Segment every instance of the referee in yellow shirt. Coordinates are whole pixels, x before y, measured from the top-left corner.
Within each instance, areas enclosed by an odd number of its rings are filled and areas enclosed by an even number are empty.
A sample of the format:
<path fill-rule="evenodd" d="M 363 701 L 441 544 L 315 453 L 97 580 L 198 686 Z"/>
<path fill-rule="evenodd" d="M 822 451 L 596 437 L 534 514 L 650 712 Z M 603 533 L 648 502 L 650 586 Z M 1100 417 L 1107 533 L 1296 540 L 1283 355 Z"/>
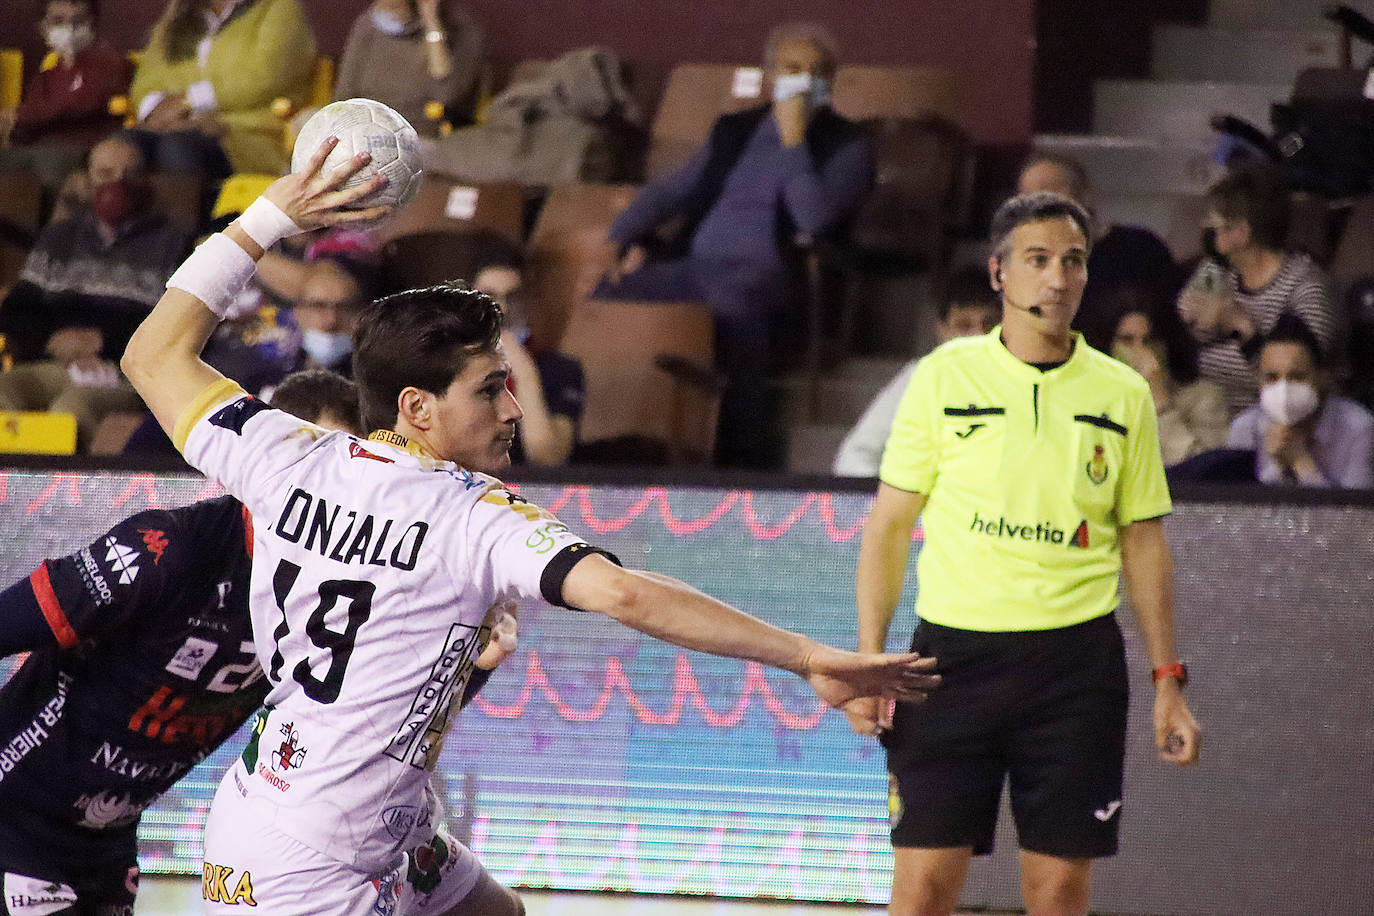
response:
<path fill-rule="evenodd" d="M 924 527 L 913 650 L 939 659 L 943 683 L 922 705 L 899 704 L 889 724 L 874 707 L 850 711 L 856 731 L 879 734 L 887 748 L 895 867 L 890 915 L 931 916 L 953 912 L 971 856 L 990 853 L 1002 787 L 1008 780 L 1021 851 L 1022 895 L 1031 916 L 1082 916 L 1088 912 L 1092 859 L 1115 854 L 1120 816 L 1128 685 L 1121 633 L 1114 616 L 1119 573 L 1124 567 L 1132 608 L 1155 670 L 1154 732 L 1161 759 L 1178 764 L 1196 763 L 1201 733 L 1180 692 L 1188 676 L 1175 651 L 1171 557 L 1161 519 L 1171 511 L 1149 388 L 1134 370 L 1090 348 L 1070 327 L 1087 279 L 1090 221 L 1081 206 L 1061 195 L 1041 193 L 1010 198 L 993 217 L 989 279 L 1003 299 L 1003 323 L 985 336 L 950 341 L 920 361 L 901 404 L 881 465 L 879 491 L 864 533 L 856 578 L 860 650 L 881 653 L 900 593 L 914 526 L 920 516 Z"/>

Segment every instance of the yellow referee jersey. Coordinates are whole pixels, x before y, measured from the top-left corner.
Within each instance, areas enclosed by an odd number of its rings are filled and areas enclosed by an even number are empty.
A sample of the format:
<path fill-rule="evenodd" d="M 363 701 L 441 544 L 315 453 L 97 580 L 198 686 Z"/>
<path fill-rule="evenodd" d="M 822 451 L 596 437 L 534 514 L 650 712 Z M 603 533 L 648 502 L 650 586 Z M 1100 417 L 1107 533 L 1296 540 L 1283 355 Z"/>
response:
<path fill-rule="evenodd" d="M 1001 343 L 999 326 L 985 336 L 951 340 L 921 360 L 902 399 L 881 464 L 880 478 L 887 485 L 928 496 L 921 516 L 925 537 L 918 564 L 917 616 L 941 625 L 980 631 L 1042 630 L 1074 625 L 1114 610 L 1120 569 L 1119 528 L 1170 513 L 1171 502 L 1163 470 L 1154 405 L 1146 382 L 1131 368 L 1089 347 L 1078 334 L 1068 362 L 1044 372 L 1015 358 Z"/>

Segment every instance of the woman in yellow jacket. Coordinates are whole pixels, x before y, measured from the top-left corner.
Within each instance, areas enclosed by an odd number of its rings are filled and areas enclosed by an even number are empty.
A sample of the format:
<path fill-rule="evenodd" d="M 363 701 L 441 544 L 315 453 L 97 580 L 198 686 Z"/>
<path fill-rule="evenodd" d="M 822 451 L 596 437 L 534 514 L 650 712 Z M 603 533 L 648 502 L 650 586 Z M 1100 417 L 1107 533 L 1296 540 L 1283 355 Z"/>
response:
<path fill-rule="evenodd" d="M 132 132 L 157 170 L 194 171 L 224 177 L 229 171 L 278 174 L 287 169 L 281 124 L 270 108 L 274 100 L 284 96 L 300 107 L 306 101 L 315 59 L 315 42 L 299 0 L 172 0 L 154 28 L 151 40 L 139 63 L 130 92 L 138 113 L 138 125 Z"/>

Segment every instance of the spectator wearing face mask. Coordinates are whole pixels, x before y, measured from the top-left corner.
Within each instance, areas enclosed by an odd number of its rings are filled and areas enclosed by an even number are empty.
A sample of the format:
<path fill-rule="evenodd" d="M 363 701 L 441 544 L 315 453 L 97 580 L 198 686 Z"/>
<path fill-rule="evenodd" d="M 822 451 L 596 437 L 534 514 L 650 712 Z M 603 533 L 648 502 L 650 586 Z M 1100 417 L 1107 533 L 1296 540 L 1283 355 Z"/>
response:
<path fill-rule="evenodd" d="M 0 305 L 0 333 L 4 333 L 9 351 L 20 362 L 41 359 L 54 334 L 71 328 L 93 328 L 95 345 L 85 347 L 80 355 L 115 360 L 121 355 L 130 334 L 161 296 L 166 281 L 189 246 L 188 234 L 169 220 L 154 200 L 139 149 L 118 135 L 101 142 L 91 152 L 86 178 L 92 194 L 89 202 L 79 205 L 72 217 L 54 221 L 42 230 L 14 287 Z"/>
<path fill-rule="evenodd" d="M 797 241 L 824 237 L 841 229 L 866 196 L 874 179 L 874 149 L 861 129 L 830 109 L 830 88 L 837 61 L 833 42 L 823 28 L 791 23 L 775 29 L 766 46 L 766 69 L 772 88 L 773 103 L 718 118 L 707 141 L 682 169 L 647 186 L 613 224 L 609 238 L 623 253 L 609 279 L 595 291 L 599 298 L 660 301 L 705 302 L 715 317 L 718 357 L 729 381 L 722 402 L 718 449 L 724 464 L 766 467 L 778 458 L 775 419 L 768 406 L 764 381 L 773 353 L 775 333 L 788 308 L 788 262 Z M 673 228 L 671 239 L 659 237 Z"/>
<path fill-rule="evenodd" d="M 352 374 L 353 335 L 362 310 L 375 294 L 374 284 L 361 267 L 344 259 L 324 256 L 307 263 L 300 294 L 294 303 L 293 316 L 302 333 L 302 347 L 305 357 L 304 368 L 327 369 L 349 378 Z"/>
<path fill-rule="evenodd" d="M 1231 424 L 1227 446 L 1256 451 L 1256 476 L 1261 483 L 1350 489 L 1374 487 L 1374 414 L 1356 402 L 1333 392 L 1330 373 L 1323 361 L 1323 352 L 1316 336 L 1297 315 L 1282 315 L 1264 341 L 1259 356 L 1261 386 L 1258 405 L 1242 412 Z"/>
<path fill-rule="evenodd" d="M 435 100 L 443 105 L 446 121 L 462 125 L 472 121 L 481 70 L 483 34 L 475 20 L 453 0 L 376 0 L 354 21 L 341 57 L 334 92 L 335 100 L 362 97 L 383 102 L 402 114 L 422 135 L 438 136 L 438 122 L 428 117 L 427 106 Z"/>
<path fill-rule="evenodd" d="M 131 61 L 111 45 L 95 35 L 95 0 L 46 0 L 37 26 L 54 60 L 53 66 L 38 72 L 25 84 L 22 101 L 16 110 L 0 110 L 0 146 L 10 143 L 10 149 L 0 149 L 0 167 L 34 171 L 47 187 L 57 188 L 68 173 L 80 167 L 87 153 L 100 140 L 119 127 L 119 120 L 108 113 L 110 98 L 126 93 L 134 70 Z"/>

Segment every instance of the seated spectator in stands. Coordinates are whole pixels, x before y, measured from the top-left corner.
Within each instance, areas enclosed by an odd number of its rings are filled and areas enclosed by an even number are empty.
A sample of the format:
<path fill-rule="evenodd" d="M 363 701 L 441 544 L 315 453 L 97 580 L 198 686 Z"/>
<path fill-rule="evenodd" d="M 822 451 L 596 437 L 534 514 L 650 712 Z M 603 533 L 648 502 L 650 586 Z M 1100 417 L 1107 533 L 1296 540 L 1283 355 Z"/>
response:
<path fill-rule="evenodd" d="M 1264 483 L 1352 489 L 1374 487 L 1374 415 L 1362 405 L 1334 393 L 1332 378 L 1316 335 L 1295 315 L 1287 314 L 1279 318 L 1261 346 L 1259 360 L 1261 386 L 1258 405 L 1246 409 L 1232 422 L 1227 446 L 1256 451 L 1256 477 Z"/>
<path fill-rule="evenodd" d="M 119 134 L 98 144 L 92 152 L 87 173 L 93 200 L 69 218 L 45 226 L 28 258 L 18 281 L 0 305 L 0 333 L 5 334 L 8 351 L 19 361 L 42 359 L 53 332 L 70 327 L 95 328 L 101 341 L 90 354 L 117 361 L 130 335 L 163 293 L 165 282 L 188 250 L 187 232 L 171 223 L 155 203 L 139 150 Z"/>
<path fill-rule="evenodd" d="M 1115 326 L 1111 355 L 1135 369 L 1149 383 L 1158 418 L 1159 436 L 1164 464 L 1170 466 L 1200 453 L 1221 447 L 1226 442 L 1229 418 L 1221 389 L 1212 382 L 1198 379 L 1195 367 L 1181 362 L 1175 354 L 1187 352 L 1186 341 L 1182 341 L 1183 346 L 1171 346 L 1157 330 L 1150 316 L 1142 311 L 1131 310 L 1122 315 Z M 1187 331 L 1179 327 L 1177 336 L 1186 336 Z"/>
<path fill-rule="evenodd" d="M 128 57 L 95 34 L 95 0 L 47 0 L 41 4 L 42 17 L 37 24 L 47 47 L 56 60 L 52 67 L 38 71 L 24 86 L 22 101 L 16 110 L 0 110 L 0 148 L 9 143 L 10 149 L 0 149 L 0 168 L 33 171 L 47 188 L 56 189 L 70 172 L 80 168 L 93 146 L 120 126 L 119 119 L 109 114 L 109 99 L 127 92 L 134 67 Z"/>
<path fill-rule="evenodd" d="M 1328 354 L 1335 354 L 1336 320 L 1324 274 L 1308 255 L 1283 249 L 1291 213 L 1289 193 L 1280 173 L 1266 167 L 1243 166 L 1222 179 L 1208 191 L 1209 210 L 1204 223 L 1203 248 L 1207 255 L 1177 300 L 1177 309 L 1199 346 L 1198 364 L 1201 376 L 1221 386 L 1232 416 L 1257 403 L 1259 383 L 1255 360 L 1264 341 L 1284 312 L 1300 317 Z"/>
<path fill-rule="evenodd" d="M 377 292 L 375 278 L 362 267 L 342 257 L 323 256 L 307 261 L 300 294 L 294 304 L 292 315 L 302 334 L 301 346 L 304 352 L 304 368 L 327 369 L 351 378 L 353 337 L 361 311 Z"/>
<path fill-rule="evenodd" d="M 884 450 L 898 407 L 918 361 L 913 359 L 875 397 L 843 441 L 834 459 L 833 472 L 836 476 L 857 477 L 876 477 Z M 966 267 L 954 272 L 949 279 L 945 294 L 938 306 L 937 335 L 940 343 L 959 337 L 989 333 L 1001 318 L 1001 302 L 989 283 L 986 269 L 979 267 Z"/>
<path fill-rule="evenodd" d="M 333 96 L 336 100 L 364 97 L 383 102 L 403 115 L 423 136 L 438 136 L 440 121 L 430 118 L 427 109 L 432 101 L 442 104 L 444 118 L 456 126 L 472 122 L 482 68 L 483 33 L 474 19 L 454 0 L 376 0 L 355 19 L 340 59 Z"/>
<path fill-rule="evenodd" d="M 154 170 L 198 173 L 221 179 L 233 172 L 278 174 L 286 170 L 290 156 L 284 146 L 282 121 L 272 111 L 273 101 L 283 96 L 299 107 L 307 102 L 315 61 L 315 41 L 298 0 L 171 0 L 138 64 L 130 94 L 140 122 L 130 133 L 137 138 Z"/>
<path fill-rule="evenodd" d="M 794 23 L 777 28 L 767 42 L 765 62 L 773 99 L 770 104 L 718 118 L 706 142 L 681 170 L 647 186 L 613 224 L 609 238 L 622 249 L 622 258 L 596 296 L 629 300 L 700 301 L 708 305 L 716 320 L 718 357 L 729 381 L 722 403 L 719 449 L 723 464 L 762 467 L 777 461 L 780 441 L 764 382 L 773 352 L 775 328 L 790 306 L 789 285 L 796 241 L 821 238 L 843 229 L 874 181 L 874 152 L 862 129 L 830 109 L 830 88 L 837 61 L 833 42 L 820 27 Z M 661 240 L 657 233 L 676 227 L 673 239 Z"/>
<path fill-rule="evenodd" d="M 1149 315 L 1157 315 L 1171 308 L 1183 278 L 1165 243 L 1149 229 L 1133 226 L 1112 225 L 1099 228 L 1100 234 L 1093 244 L 1088 263 L 1088 279 L 1073 327 L 1082 332 L 1090 345 L 1105 352 L 1111 347 L 1116 317 L 1129 310 L 1137 310 Z M 1052 153 L 1034 153 L 1025 163 L 1018 177 L 1017 194 L 1050 191 L 1066 195 L 1077 201 L 1097 219 L 1095 194 L 1085 167 L 1073 158 Z"/>
<path fill-rule="evenodd" d="M 502 305 L 505 316 L 502 345 L 510 365 L 513 390 L 523 413 L 511 451 L 512 461 L 548 466 L 565 464 L 577 445 L 577 430 L 585 402 L 585 386 L 581 364 L 573 357 L 550 348 L 531 349 L 525 306 L 519 291 L 522 283 L 523 261 L 517 249 L 493 236 L 479 254 L 471 287 L 490 296 Z"/>

